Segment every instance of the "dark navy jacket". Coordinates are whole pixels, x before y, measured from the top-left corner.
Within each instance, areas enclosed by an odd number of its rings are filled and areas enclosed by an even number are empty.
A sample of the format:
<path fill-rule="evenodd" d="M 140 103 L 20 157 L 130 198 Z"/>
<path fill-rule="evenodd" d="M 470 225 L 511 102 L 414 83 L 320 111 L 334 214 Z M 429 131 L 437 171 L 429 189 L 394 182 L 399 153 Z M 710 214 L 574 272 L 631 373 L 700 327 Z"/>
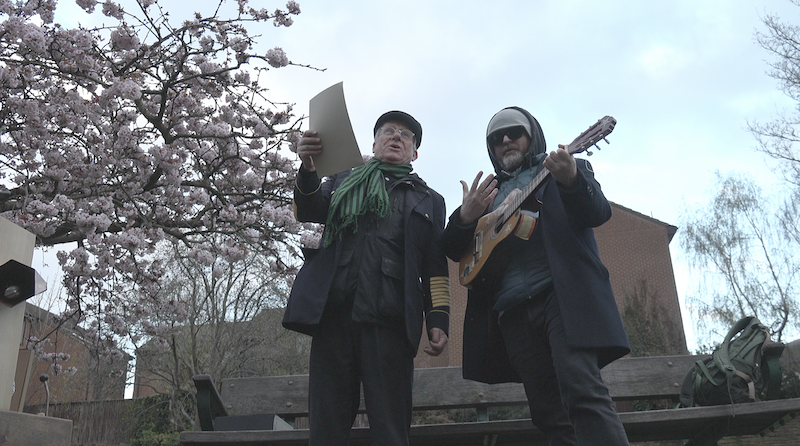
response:
<path fill-rule="evenodd" d="M 405 235 L 404 282 L 405 321 L 407 339 L 410 347 L 416 353 L 421 337 L 424 319 L 429 330 L 435 327 L 441 328 L 445 333 L 449 333 L 449 293 L 447 260 L 442 250 L 440 241 L 444 224 L 445 206 L 443 197 L 429 187 L 414 173 L 398 181 L 407 182 L 414 187 L 405 187 L 403 215 Z M 335 241 L 327 247 L 316 250 L 307 250 L 306 262 L 297 275 L 286 307 L 283 322 L 285 328 L 313 335 L 324 310 L 341 252 L 339 243 Z M 316 191 L 306 195 L 296 187 L 294 196 L 298 221 L 322 223 L 326 222 L 331 196 L 349 172 L 344 172 L 332 176 L 322 183 Z M 391 275 L 392 271 L 383 271 Z M 431 291 L 432 283 L 435 291 Z"/>
<path fill-rule="evenodd" d="M 553 178 L 548 179 L 537 193 L 538 200 L 542 203 L 538 223 L 543 239 L 557 299 L 562 316 L 569 345 L 573 347 L 598 349 L 598 365 L 602 367 L 629 352 L 630 348 L 612 290 L 608 271 L 600 260 L 593 229 L 611 218 L 611 208 L 595 178 L 590 164 L 584 159 L 576 158 L 578 177 L 576 185 L 571 189 L 562 188 Z M 501 272 L 492 261 L 504 257 L 504 250 L 513 248 L 515 235 L 511 235 L 496 247 L 487 264 L 471 285 L 464 323 L 463 374 L 465 378 L 489 383 L 520 381 L 508 358 L 497 320 L 491 309 L 496 291 L 496 279 Z M 460 207 L 451 216 L 443 237 L 444 251 L 453 260 L 458 261 L 471 243 L 477 222 L 470 225 L 461 225 L 458 215 Z M 544 140 L 538 124 L 529 113 L 525 112 L 531 121 L 531 126 L 539 131 L 540 147 L 536 150 L 539 154 L 544 152 Z M 508 176 L 498 169 L 498 180 L 502 181 Z"/>

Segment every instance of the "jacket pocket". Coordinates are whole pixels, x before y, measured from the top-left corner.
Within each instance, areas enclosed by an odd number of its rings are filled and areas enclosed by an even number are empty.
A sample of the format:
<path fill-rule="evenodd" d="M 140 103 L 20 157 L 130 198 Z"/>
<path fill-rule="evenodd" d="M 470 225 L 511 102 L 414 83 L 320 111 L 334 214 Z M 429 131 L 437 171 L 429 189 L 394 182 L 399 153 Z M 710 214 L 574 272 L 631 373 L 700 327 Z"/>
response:
<path fill-rule="evenodd" d="M 381 275 L 380 294 L 377 298 L 376 307 L 376 312 L 379 317 L 397 320 L 402 320 L 405 314 L 404 307 L 405 298 L 404 293 L 404 267 L 401 259 L 396 259 L 384 256 L 381 260 Z"/>
<path fill-rule="evenodd" d="M 397 260 L 392 258 L 386 257 L 382 257 L 381 266 L 381 270 L 385 275 L 399 280 L 403 280 L 403 265 Z"/>

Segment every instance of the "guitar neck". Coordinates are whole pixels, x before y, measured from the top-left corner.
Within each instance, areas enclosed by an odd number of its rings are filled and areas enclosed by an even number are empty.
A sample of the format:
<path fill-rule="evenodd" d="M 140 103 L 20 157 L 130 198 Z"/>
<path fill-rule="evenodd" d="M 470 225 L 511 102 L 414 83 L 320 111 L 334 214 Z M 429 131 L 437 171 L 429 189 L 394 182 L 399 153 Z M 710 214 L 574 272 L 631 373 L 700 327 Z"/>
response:
<path fill-rule="evenodd" d="M 459 261 L 459 280 L 461 284 L 466 286 L 472 282 L 482 269 L 495 246 L 511 234 L 522 217 L 516 214 L 523 202 L 539 189 L 546 179 L 551 175 L 550 171 L 542 166 L 533 179 L 517 194 L 510 200 L 511 194 L 505 197 L 503 203 L 491 212 L 478 219 L 473 240 L 469 245 Z M 616 121 L 612 116 L 605 116 L 592 125 L 565 148 L 572 155 L 581 152 L 586 151 L 613 131 Z"/>
<path fill-rule="evenodd" d="M 564 149 L 572 155 L 582 152 L 594 145 L 600 140 L 605 138 L 611 132 L 616 124 L 616 120 L 610 116 L 605 116 L 596 123 L 591 126 L 568 145 Z M 534 178 L 521 192 L 515 199 L 509 202 L 502 212 L 501 217 L 498 221 L 503 225 L 517 210 L 521 205 L 530 195 L 538 190 L 551 173 L 543 165 L 541 169 Z"/>
<path fill-rule="evenodd" d="M 515 212 L 530 195 L 538 190 L 550 174 L 549 170 L 543 167 L 541 169 L 534 178 L 511 203 L 504 215 L 506 217 L 510 216 L 514 212 Z"/>

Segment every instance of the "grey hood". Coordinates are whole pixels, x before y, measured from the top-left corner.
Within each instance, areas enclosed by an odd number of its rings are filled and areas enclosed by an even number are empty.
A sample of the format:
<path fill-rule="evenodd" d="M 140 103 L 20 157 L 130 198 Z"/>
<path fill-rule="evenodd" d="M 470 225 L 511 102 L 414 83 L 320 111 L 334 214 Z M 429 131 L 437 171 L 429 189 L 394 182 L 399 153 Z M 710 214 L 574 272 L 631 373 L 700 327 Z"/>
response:
<path fill-rule="evenodd" d="M 504 108 L 495 114 L 489 122 L 486 133 L 486 144 L 490 159 L 494 167 L 496 175 L 501 181 L 507 177 L 511 176 L 512 172 L 504 172 L 495 157 L 494 152 L 488 141 L 488 137 L 491 133 L 502 129 L 521 125 L 525 126 L 526 130 L 530 129 L 531 142 L 522 165 L 516 170 L 525 169 L 538 165 L 543 160 L 546 155 L 546 143 L 544 135 L 540 125 L 533 115 L 521 107 L 513 106 Z M 523 122 L 511 122 L 507 120 L 497 119 L 499 114 L 506 110 L 515 110 L 521 113 L 528 122 L 528 126 Z"/>

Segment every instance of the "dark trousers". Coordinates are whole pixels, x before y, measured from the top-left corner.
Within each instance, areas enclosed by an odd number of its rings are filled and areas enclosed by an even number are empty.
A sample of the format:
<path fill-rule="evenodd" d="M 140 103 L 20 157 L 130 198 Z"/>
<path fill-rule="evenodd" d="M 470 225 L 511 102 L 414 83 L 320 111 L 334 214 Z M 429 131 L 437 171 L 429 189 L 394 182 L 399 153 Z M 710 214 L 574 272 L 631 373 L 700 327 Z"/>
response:
<path fill-rule="evenodd" d="M 556 296 L 552 292 L 545 296 L 540 296 L 503 313 L 499 319 L 501 328 L 512 363 L 522 378 L 529 404 L 533 423 L 547 435 L 551 446 L 571 445 L 590 446 L 601 445 L 605 446 L 628 445 L 627 437 L 606 387 L 602 380 L 597 362 L 597 352 L 592 349 L 576 349 L 567 345 L 565 331 Z"/>
<path fill-rule="evenodd" d="M 413 354 L 407 344 L 404 327 L 373 324 L 357 324 L 352 321 L 349 310 L 340 309 L 332 311 L 328 308 L 323 315 L 318 332 L 313 337 L 310 357 L 309 388 L 309 404 L 310 446 L 342 446 L 350 444 L 350 430 L 356 416 L 360 401 L 360 387 L 363 383 L 365 405 L 369 421 L 372 444 L 376 446 L 407 446 L 412 409 Z"/>

